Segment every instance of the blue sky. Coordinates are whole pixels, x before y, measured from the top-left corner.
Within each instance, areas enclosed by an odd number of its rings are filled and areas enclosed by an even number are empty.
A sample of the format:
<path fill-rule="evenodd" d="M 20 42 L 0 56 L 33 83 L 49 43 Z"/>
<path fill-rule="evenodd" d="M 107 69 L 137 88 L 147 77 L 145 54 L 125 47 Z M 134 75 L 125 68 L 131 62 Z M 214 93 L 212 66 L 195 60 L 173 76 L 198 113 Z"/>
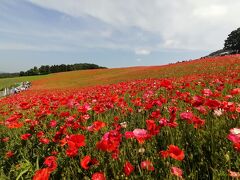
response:
<path fill-rule="evenodd" d="M 88 62 L 110 67 L 121 67 L 151 65 L 159 65 L 184 60 L 197 58 L 206 55 L 210 52 L 221 48 L 228 34 L 239 26 L 240 20 L 233 17 L 239 17 L 239 13 L 240 3 L 236 0 L 232 0 L 231 4 L 221 0 L 214 0 L 210 2 L 206 0 L 198 1 L 180 0 L 174 0 L 170 1 L 166 0 L 122 0 L 120 1 L 114 0 L 6 0 L 1 0 L 0 5 L 0 72 L 14 72 L 22 70 L 26 70 L 33 66 L 38 66 L 48 64 L 59 64 L 63 63 L 67 64 Z"/>

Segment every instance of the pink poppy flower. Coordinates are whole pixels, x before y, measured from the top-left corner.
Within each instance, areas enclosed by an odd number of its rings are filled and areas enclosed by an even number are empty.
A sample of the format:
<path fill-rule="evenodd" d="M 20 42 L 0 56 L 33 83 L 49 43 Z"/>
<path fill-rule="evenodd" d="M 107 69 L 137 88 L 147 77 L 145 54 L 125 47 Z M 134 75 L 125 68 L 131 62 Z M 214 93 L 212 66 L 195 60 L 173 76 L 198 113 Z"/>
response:
<path fill-rule="evenodd" d="M 182 178 L 183 172 L 181 171 L 183 170 L 177 167 L 173 166 L 172 168 L 171 166 L 171 173 L 176 176 Z"/>
<path fill-rule="evenodd" d="M 154 167 L 151 161 L 147 160 L 142 162 L 141 163 L 141 168 L 144 169 L 148 170 L 149 171 L 154 171 L 155 168 Z"/>
<path fill-rule="evenodd" d="M 143 144 L 147 138 L 148 139 L 150 137 L 147 131 L 148 130 L 142 129 L 135 129 L 133 132 L 134 137 L 135 137 L 140 144 Z"/>

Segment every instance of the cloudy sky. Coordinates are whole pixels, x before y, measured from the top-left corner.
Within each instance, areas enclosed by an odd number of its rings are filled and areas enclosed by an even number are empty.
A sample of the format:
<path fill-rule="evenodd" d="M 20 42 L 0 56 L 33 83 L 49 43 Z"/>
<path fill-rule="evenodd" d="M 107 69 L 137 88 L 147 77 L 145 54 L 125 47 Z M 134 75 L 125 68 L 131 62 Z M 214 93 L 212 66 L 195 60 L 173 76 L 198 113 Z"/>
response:
<path fill-rule="evenodd" d="M 224 40 L 231 31 L 239 27 L 240 23 L 240 0 L 200 0 L 98 0 L 0 0 L 0 72 L 13 72 L 22 70 L 26 70 L 35 65 L 56 64 L 66 63 L 64 64 L 87 62 L 109 67 L 120 67 L 150 65 L 160 65 L 183 60 L 192 59 L 206 55 L 210 52 L 217 50 L 223 47 Z"/>

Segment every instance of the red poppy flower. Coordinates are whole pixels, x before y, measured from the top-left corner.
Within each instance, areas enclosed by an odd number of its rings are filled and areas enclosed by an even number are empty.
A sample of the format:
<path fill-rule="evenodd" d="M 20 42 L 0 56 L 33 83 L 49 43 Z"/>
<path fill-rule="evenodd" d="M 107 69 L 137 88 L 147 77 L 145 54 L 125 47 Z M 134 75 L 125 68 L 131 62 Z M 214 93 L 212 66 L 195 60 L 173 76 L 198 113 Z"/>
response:
<path fill-rule="evenodd" d="M 14 156 L 14 152 L 10 151 L 9 151 L 4 155 L 8 158 L 12 158 L 10 157 Z"/>
<path fill-rule="evenodd" d="M 240 143 L 234 143 L 233 146 L 236 151 L 240 152 Z"/>
<path fill-rule="evenodd" d="M 106 124 L 104 122 L 100 121 L 95 121 L 92 126 L 87 127 L 87 130 L 92 132 L 96 132 L 100 130 L 102 128 L 106 126 Z"/>
<path fill-rule="evenodd" d="M 158 126 L 156 125 L 154 120 L 146 120 L 147 129 L 150 134 L 153 135 L 157 135 L 160 131 L 160 126 Z"/>
<path fill-rule="evenodd" d="M 104 173 L 100 172 L 97 172 L 93 174 L 91 179 L 94 180 L 106 180 Z"/>
<path fill-rule="evenodd" d="M 170 145 L 168 148 L 168 150 L 164 151 L 162 151 L 160 152 L 162 157 L 165 158 L 167 158 L 169 156 L 174 159 L 181 161 L 183 160 L 185 155 L 184 154 L 184 153 L 181 149 L 174 145 Z"/>
<path fill-rule="evenodd" d="M 29 138 L 30 136 L 31 138 L 31 134 L 29 133 L 21 135 L 21 139 L 24 140 L 28 140 Z"/>
<path fill-rule="evenodd" d="M 55 120 L 51 120 L 49 124 L 49 126 L 53 128 L 54 127 L 56 127 L 57 123 L 57 121 Z"/>
<path fill-rule="evenodd" d="M 44 144 L 49 144 L 50 140 L 47 138 L 41 138 L 39 141 Z"/>
<path fill-rule="evenodd" d="M 4 137 L 6 138 L 2 138 L 2 142 L 8 142 L 10 138 L 8 137 Z"/>
<path fill-rule="evenodd" d="M 7 126 L 9 129 L 20 128 L 25 124 L 17 122 L 16 122 L 12 122 L 8 124 L 7 125 Z"/>
<path fill-rule="evenodd" d="M 105 133 L 101 140 L 102 141 L 97 142 L 96 147 L 97 145 L 97 148 L 103 151 L 112 152 L 116 151 L 118 148 L 120 144 L 122 136 L 118 131 L 114 130 L 111 131 L 106 133 Z"/>
<path fill-rule="evenodd" d="M 221 103 L 217 100 L 208 99 L 207 101 L 206 99 L 205 105 L 212 109 L 215 109 L 220 108 Z"/>
<path fill-rule="evenodd" d="M 204 89 L 202 92 L 203 95 L 206 96 L 211 96 L 213 94 L 211 90 L 209 89 Z"/>
<path fill-rule="evenodd" d="M 169 155 L 168 151 L 160 151 L 160 153 L 163 158 L 167 158 Z"/>
<path fill-rule="evenodd" d="M 57 162 L 57 158 L 54 156 L 50 156 L 46 158 L 45 157 L 44 165 L 48 166 L 48 168 L 50 172 L 54 171 L 57 167 L 58 166 Z"/>
<path fill-rule="evenodd" d="M 78 149 L 76 148 L 68 148 L 66 151 L 67 156 L 72 157 L 76 156 L 78 153 Z"/>
<path fill-rule="evenodd" d="M 205 125 L 205 120 L 203 120 L 198 117 L 194 117 L 193 120 L 194 128 L 199 128 Z"/>
<path fill-rule="evenodd" d="M 81 160 L 80 164 L 83 169 L 88 170 L 92 164 L 93 165 L 98 164 L 98 161 L 96 159 L 92 159 L 91 156 L 88 155 L 86 156 Z"/>
<path fill-rule="evenodd" d="M 68 145 L 69 143 L 69 142 L 73 142 L 75 144 L 76 148 L 81 148 L 79 147 L 85 146 L 85 136 L 80 134 L 76 134 L 78 135 L 70 135 L 69 139 L 68 137 Z"/>
<path fill-rule="evenodd" d="M 183 112 L 180 114 L 180 118 L 183 120 L 187 120 L 189 122 L 187 123 L 191 123 L 194 116 L 195 115 L 191 112 Z"/>
<path fill-rule="evenodd" d="M 174 159 L 181 161 L 184 159 L 184 153 L 181 149 L 174 145 L 170 145 L 168 149 L 169 156 L 173 158 Z"/>
<path fill-rule="evenodd" d="M 184 112 L 180 114 L 180 118 L 184 120 L 187 120 L 188 124 L 194 124 L 194 128 L 198 128 L 204 125 L 205 123 L 205 121 L 201 119 L 200 118 L 195 116 L 192 112 Z"/>
<path fill-rule="evenodd" d="M 55 156 L 59 154 L 58 153 L 57 151 L 52 151 L 51 154 Z"/>
<path fill-rule="evenodd" d="M 48 168 L 44 168 L 36 171 L 34 177 L 33 175 L 33 180 L 48 180 L 50 176 L 50 172 Z"/>
<path fill-rule="evenodd" d="M 207 114 L 207 111 L 205 107 L 203 106 L 199 106 L 195 108 L 199 111 L 199 112 L 203 114 Z"/>
<path fill-rule="evenodd" d="M 37 134 L 38 139 L 39 138 L 43 136 L 44 136 L 44 132 L 43 131 L 39 131 Z"/>
<path fill-rule="evenodd" d="M 126 132 L 125 133 L 125 137 L 126 139 L 130 139 L 135 137 L 132 131 L 128 131 Z"/>
<path fill-rule="evenodd" d="M 127 175 L 125 176 L 129 176 L 134 170 L 134 167 L 130 162 L 126 161 L 124 167 L 124 173 Z"/>
<path fill-rule="evenodd" d="M 236 88 L 231 91 L 231 95 L 236 95 L 240 93 L 240 88 Z"/>
<path fill-rule="evenodd" d="M 195 95 L 197 96 L 193 96 L 192 99 L 191 104 L 192 102 L 192 106 L 196 107 L 200 106 L 204 104 L 205 99 L 201 96 Z"/>

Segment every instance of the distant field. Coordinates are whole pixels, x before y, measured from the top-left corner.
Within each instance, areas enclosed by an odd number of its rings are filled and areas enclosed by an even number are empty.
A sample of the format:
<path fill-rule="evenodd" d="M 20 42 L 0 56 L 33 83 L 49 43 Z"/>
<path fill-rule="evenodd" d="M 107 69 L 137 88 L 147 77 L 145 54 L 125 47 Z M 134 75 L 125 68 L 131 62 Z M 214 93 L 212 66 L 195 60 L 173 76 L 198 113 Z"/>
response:
<path fill-rule="evenodd" d="M 226 57 L 218 57 L 217 61 L 214 58 L 197 60 L 161 66 L 138 67 L 122 68 L 105 69 L 91 70 L 86 70 L 69 72 L 59 73 L 49 75 L 44 78 L 34 79 L 33 86 L 34 89 L 53 89 L 76 88 L 90 86 L 111 84 L 129 80 L 141 79 L 150 78 L 174 78 L 187 76 L 195 74 L 205 74 L 221 72 L 226 70 L 226 68 L 235 68 L 239 62 L 240 56 L 229 57 L 225 56 Z M 229 62 L 226 65 L 226 61 Z"/>
<path fill-rule="evenodd" d="M 43 77 L 47 77 L 45 76 L 28 76 L 24 77 L 20 77 L 10 78 L 6 78 L 0 79 L 0 90 L 4 88 L 13 86 L 16 83 L 26 81 L 33 81 L 35 80 L 42 79 Z"/>

